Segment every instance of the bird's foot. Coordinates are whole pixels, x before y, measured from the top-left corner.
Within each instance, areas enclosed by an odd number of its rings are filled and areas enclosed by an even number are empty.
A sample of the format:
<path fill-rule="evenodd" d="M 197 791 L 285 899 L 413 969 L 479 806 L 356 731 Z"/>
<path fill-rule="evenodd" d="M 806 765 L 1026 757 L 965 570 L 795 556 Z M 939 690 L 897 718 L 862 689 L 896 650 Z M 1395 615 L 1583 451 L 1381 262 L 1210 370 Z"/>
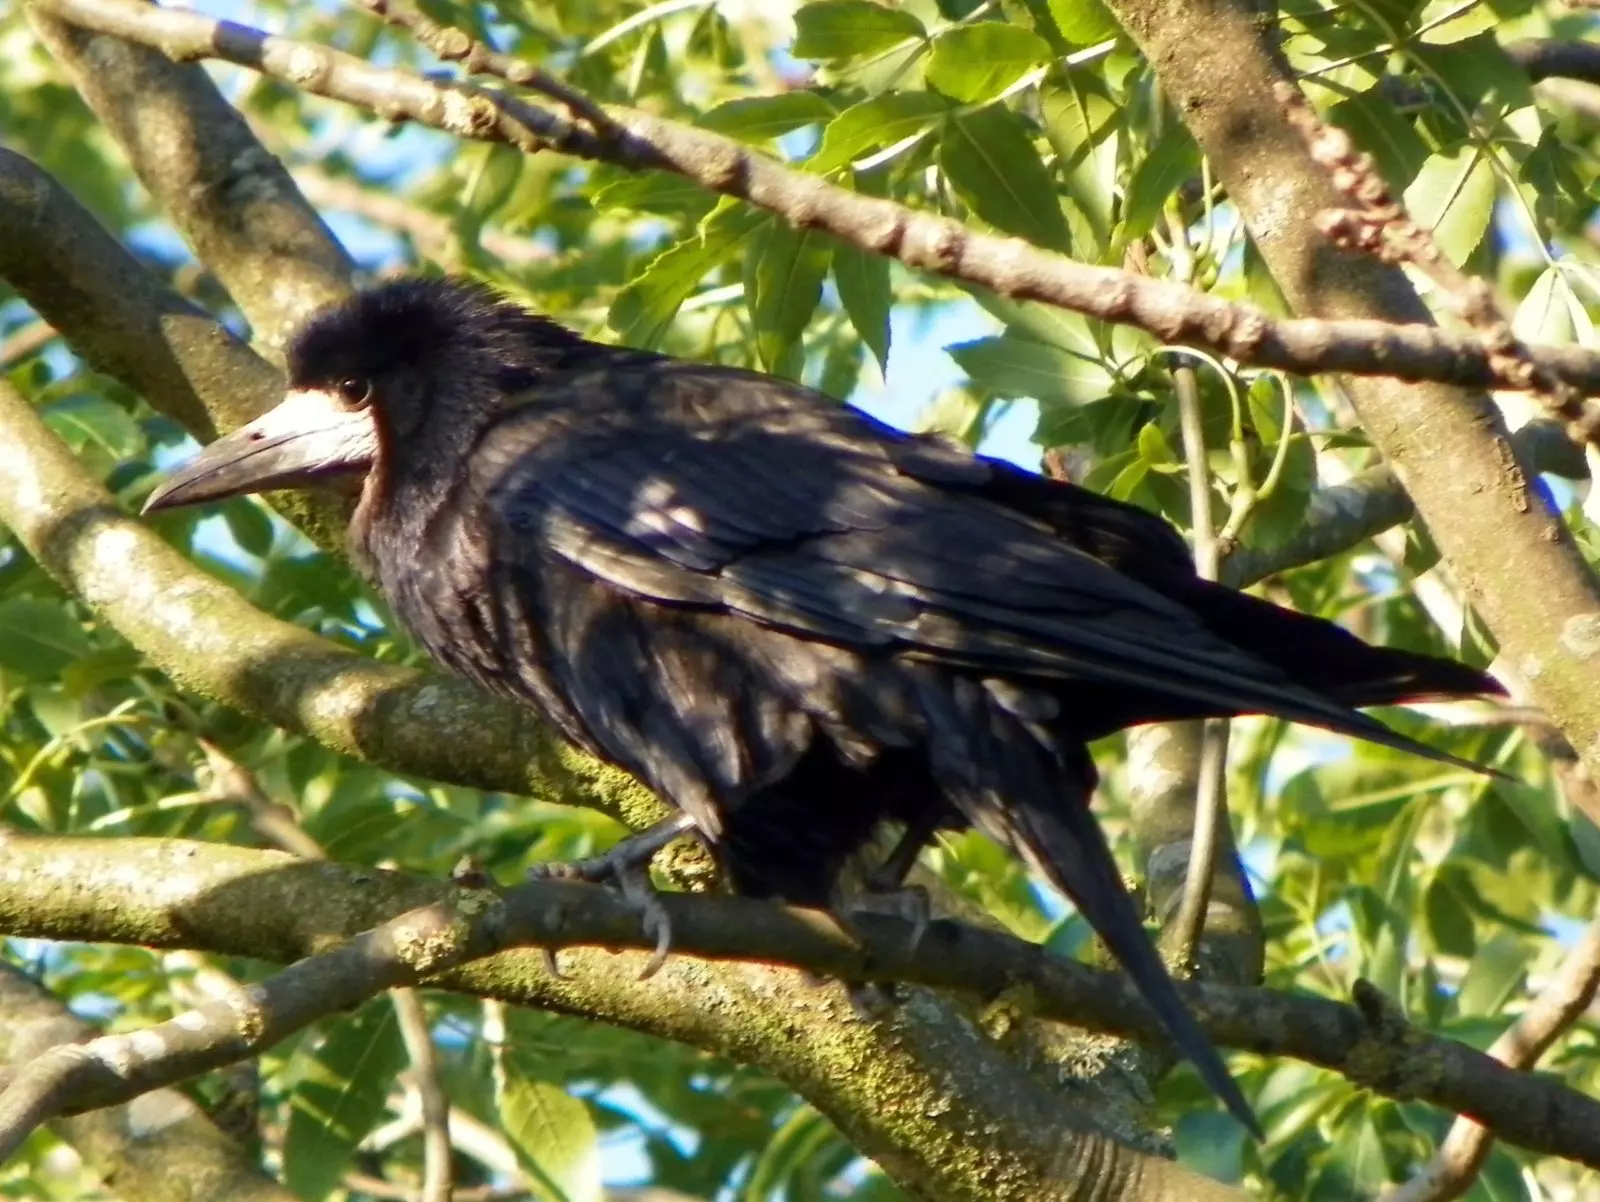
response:
<path fill-rule="evenodd" d="M 603 854 L 574 861 L 538 863 L 529 867 L 527 874 L 529 880 L 572 880 L 604 884 L 618 889 L 629 906 L 639 913 L 642 931 L 655 940 L 655 947 L 638 979 L 645 980 L 656 974 L 664 963 L 671 947 L 671 927 L 670 918 L 649 876 L 648 866 L 656 853 L 693 827 L 692 819 L 681 813 L 622 841 Z M 546 948 L 546 965 L 552 975 L 561 976 L 553 953 Z"/>
<path fill-rule="evenodd" d="M 841 921 L 854 934 L 860 934 L 860 929 L 854 921 L 856 916 L 862 914 L 882 914 L 901 918 L 910 924 L 911 931 L 906 949 L 908 955 L 915 954 L 927 932 L 932 920 L 931 899 L 926 889 L 918 885 L 905 885 L 888 889 L 876 888 L 869 879 L 866 891 L 852 895 L 840 913 Z"/>

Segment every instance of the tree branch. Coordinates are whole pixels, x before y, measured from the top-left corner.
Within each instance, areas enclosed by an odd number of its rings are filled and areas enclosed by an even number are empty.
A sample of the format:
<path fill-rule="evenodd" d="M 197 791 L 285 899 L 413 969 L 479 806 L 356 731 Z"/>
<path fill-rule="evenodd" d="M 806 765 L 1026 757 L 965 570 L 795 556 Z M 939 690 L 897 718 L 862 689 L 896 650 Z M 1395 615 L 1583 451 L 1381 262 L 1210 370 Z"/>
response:
<path fill-rule="evenodd" d="M 228 1199 L 240 1202 L 294 1202 L 294 1196 L 258 1170 L 188 1097 L 165 1087 L 142 1095 L 126 1105 L 68 1118 L 58 1116 L 50 1120 L 52 1131 L 73 1146 L 88 1167 L 125 1202 L 174 1202 L 178 1182 L 186 1192 L 180 1196 L 198 1199 Z M 94 1027 L 76 1017 L 51 994 L 14 967 L 0 961 L 0 1071 L 28 1064 L 52 1049 L 84 1043 L 99 1034 Z"/>
<path fill-rule="evenodd" d="M 1531 1069 L 1558 1038 L 1588 1011 L 1600 986 L 1600 923 L 1594 923 L 1563 961 L 1555 976 L 1523 1014 L 1489 1047 L 1489 1055 L 1514 1068 Z M 1470 1189 L 1489 1152 L 1494 1132 L 1464 1117 L 1455 1121 L 1436 1154 L 1418 1175 L 1400 1187 L 1384 1191 L 1378 1202 L 1445 1202 L 1462 1196 Z"/>
<path fill-rule="evenodd" d="M 715 1051 L 772 1072 L 830 1115 L 862 1152 L 934 1197 L 1072 1200 L 1089 1180 L 1105 1189 L 1108 1164 L 1177 1195 L 1209 1202 L 1237 1202 L 1236 1191 L 1117 1145 L 1092 1130 L 1048 1088 L 996 1055 L 994 1045 L 970 1023 L 928 1023 L 917 1018 L 933 999 L 920 994 L 886 1023 L 856 1022 L 842 989 L 806 985 L 799 974 L 766 965 L 791 960 L 859 980 L 897 970 L 908 929 L 895 919 L 875 925 L 865 952 L 825 916 L 746 899 L 667 894 L 676 940 L 683 949 L 647 984 L 634 979 L 648 955 L 579 949 L 565 953 L 569 976 L 552 978 L 536 952 L 501 953 L 437 975 L 428 983 L 513 1003 L 594 1017 Z M 341 942 L 403 916 L 426 913 L 429 939 L 392 941 L 396 954 L 369 959 L 368 991 L 410 976 L 419 963 L 444 963 L 497 946 L 644 948 L 636 913 L 609 889 L 558 882 L 525 886 L 500 895 L 399 874 L 308 862 L 282 853 L 184 841 L 39 838 L 0 832 L 0 932 L 196 949 L 303 963 L 290 970 L 290 1013 L 273 1011 L 272 981 L 248 993 L 251 1022 L 243 1031 L 235 1007 L 223 1005 L 210 1028 L 238 1052 L 255 1051 L 263 1024 L 280 1033 L 293 1018 L 321 1011 L 311 995 L 359 993 L 356 961 Z M 1141 1035 L 1159 1030 L 1153 1021 L 1127 1021 L 1134 995 L 1114 977 L 1065 962 L 1021 941 L 995 935 L 968 968 L 1004 981 L 1006 966 L 1040 962 L 1047 974 L 1066 973 L 1051 990 L 1063 1000 L 1092 996 L 1108 981 L 1112 991 L 1095 1007 Z M 129 1072 L 110 1071 L 121 1050 L 110 1044 L 79 1069 L 73 1108 L 105 1105 L 213 1062 L 177 1032 L 168 1032 L 183 1061 L 135 1055 Z M 967 938 L 964 927 L 938 923 L 920 958 L 935 962 Z M 153 1047 L 147 1033 L 120 1037 Z M 339 967 L 338 980 L 321 981 L 329 966 Z M 735 957 L 767 963 L 713 963 Z"/>
<path fill-rule="evenodd" d="M 826 915 L 747 898 L 664 894 L 679 952 L 649 984 L 630 978 L 653 946 L 625 900 L 600 887 L 545 881 L 495 895 L 392 873 L 305 862 L 280 853 L 177 840 L 101 840 L 0 834 L 0 931 L 18 935 L 189 948 L 282 961 L 314 954 L 345 938 L 426 906 L 447 908 L 427 955 L 449 957 L 462 948 L 538 946 L 630 948 L 621 956 L 591 950 L 567 952 L 571 976 L 551 979 L 533 952 L 505 953 L 439 973 L 429 983 L 486 997 L 585 1014 L 727 1053 L 732 1036 L 744 1058 L 768 1068 L 817 1101 L 792 1075 L 811 1058 L 784 1022 L 774 1031 L 730 1030 L 720 999 L 746 973 L 761 973 L 764 989 L 784 992 L 797 973 L 703 961 L 755 961 L 796 966 L 843 980 L 891 979 L 985 996 L 1000 982 L 1027 992 L 1036 1015 L 1143 1040 L 1160 1040 L 1160 1028 L 1122 974 L 1100 972 L 1004 934 L 937 921 L 913 950 L 903 920 L 864 913 L 859 936 L 846 934 Z M 1476 1118 L 1509 1142 L 1600 1168 L 1600 1103 L 1546 1076 L 1518 1072 L 1475 1050 L 1401 1023 L 1365 989 L 1358 1007 L 1255 988 L 1185 983 L 1180 986 L 1209 1035 L 1221 1044 L 1321 1064 L 1389 1097 L 1424 1100 Z M 802 988 L 791 995 L 795 1023 L 823 1011 L 836 1041 L 864 1052 L 860 1039 L 883 1027 L 839 1021 L 839 992 Z M 117 1083 L 97 1075 L 94 1092 L 78 1096 L 75 1106 L 120 1100 Z M 949 1064 L 940 1073 L 940 1088 L 956 1088 L 965 1066 Z M 884 1067 L 855 1061 L 856 1076 L 878 1074 Z M 904 1037 L 899 1019 L 883 1033 Z M 834 1090 L 853 1085 L 829 1075 Z"/>
<path fill-rule="evenodd" d="M 349 294 L 354 265 L 298 190 L 284 166 L 261 146 L 243 118 L 198 65 L 176 65 L 149 48 L 50 19 L 43 5 L 25 9 L 38 37 L 69 73 L 76 89 L 123 148 L 137 177 L 250 320 L 256 341 L 273 355 L 280 351 L 289 333 L 314 311 Z M 128 8 L 151 15 L 165 10 L 134 2 Z"/>
<path fill-rule="evenodd" d="M 263 1052 L 315 1020 L 361 1003 L 384 989 L 413 984 L 453 966 L 496 950 L 499 924 L 490 920 L 472 922 L 473 898 L 447 899 L 412 910 L 286 968 L 266 982 L 236 991 L 232 997 L 206 1001 L 165 1022 L 126 1034 L 101 1036 L 86 1043 L 64 1044 L 37 1055 L 9 1073 L 0 1094 L 0 1163 L 12 1155 L 35 1126 L 70 1109 L 82 1109 L 85 1098 L 110 1099 L 99 1105 L 123 1103 L 150 1091 Z"/>
<path fill-rule="evenodd" d="M 526 708 L 491 697 L 461 680 L 366 659 L 257 610 L 230 588 L 203 574 L 153 531 L 121 511 L 17 391 L 0 381 L 0 516 L 47 571 L 83 599 L 155 664 L 187 688 L 280 727 L 309 735 L 331 749 L 396 771 L 597 808 L 637 825 L 647 825 L 663 812 L 660 801 L 630 777 L 573 751 Z"/>
<path fill-rule="evenodd" d="M 1537 700 L 1593 769 L 1600 768 L 1600 691 L 1594 688 L 1594 662 L 1600 651 L 1600 586 L 1559 516 L 1528 488 L 1530 466 L 1520 461 L 1496 406 L 1483 392 L 1390 379 L 1352 378 L 1348 387 L 1365 430 L 1406 485 L 1432 535 L 1505 655 L 1536 683 Z M 1315 228 L 1316 214 L 1342 207 L 1342 199 L 1272 98 L 1275 84 L 1286 81 L 1285 70 L 1250 5 L 1239 0 L 1213 0 L 1185 7 L 1178 18 L 1164 0 L 1109 0 L 1110 6 L 1158 72 L 1161 84 L 1209 158 L 1288 301 L 1298 311 L 1345 320 L 1426 321 L 1427 311 L 1399 268 L 1335 250 Z"/>
<path fill-rule="evenodd" d="M 1309 374 L 1332 371 L 1482 386 L 1517 386 L 1494 376 L 1492 357 L 1474 332 L 1445 331 L 1428 324 L 1422 311 L 1391 319 L 1273 320 L 1257 307 L 1235 303 L 1168 281 L 1081 263 L 1013 239 L 972 231 L 954 220 L 848 190 L 805 171 L 792 169 L 726 138 L 633 109 L 607 107 L 607 132 L 598 134 L 524 100 L 466 85 L 384 68 L 334 50 L 176 9 L 156 8 L 128 0 L 32 0 L 31 9 L 161 51 L 177 60 L 216 59 L 245 66 L 311 93 L 357 105 L 390 120 L 408 119 L 464 138 L 506 142 L 530 153 L 550 149 L 635 170 L 666 170 L 776 213 L 796 227 L 819 229 L 915 268 L 986 287 L 1008 296 L 1043 301 L 1109 321 L 1138 325 L 1168 342 L 1188 342 L 1249 364 Z M 1540 369 L 1586 393 L 1600 392 L 1600 355 L 1580 348 L 1540 346 L 1532 350 Z"/>
<path fill-rule="evenodd" d="M 0 147 L 0 276 L 95 369 L 116 378 L 203 441 L 241 426 L 282 399 L 281 374 L 213 318 L 154 277 L 73 196 L 33 162 Z M 326 494 L 277 494 L 274 499 L 287 516 L 324 546 L 342 547 L 348 507 Z"/>
<path fill-rule="evenodd" d="M 1416 510 L 1393 466 L 1383 463 L 1366 469 L 1344 483 L 1325 484 L 1312 494 L 1297 534 L 1277 547 L 1266 549 L 1239 548 L 1223 563 L 1223 581 L 1240 589 L 1274 574 L 1335 556 L 1413 517 Z M 1508 437 L 1518 459 L 1534 474 L 1547 473 L 1573 479 L 1587 478 L 1588 472 L 1582 451 L 1567 438 L 1560 423 L 1545 419 L 1530 422 Z"/>

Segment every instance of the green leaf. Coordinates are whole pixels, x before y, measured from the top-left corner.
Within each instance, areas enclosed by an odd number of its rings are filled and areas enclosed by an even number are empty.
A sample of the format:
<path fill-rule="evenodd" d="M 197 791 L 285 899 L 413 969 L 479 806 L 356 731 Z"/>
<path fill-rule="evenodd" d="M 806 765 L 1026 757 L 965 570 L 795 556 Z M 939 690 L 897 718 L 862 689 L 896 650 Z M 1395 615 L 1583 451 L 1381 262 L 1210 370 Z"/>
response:
<path fill-rule="evenodd" d="M 527 158 L 522 151 L 507 145 L 486 144 L 480 149 L 468 146 L 461 149 L 469 157 L 467 186 L 461 198 L 457 219 L 468 231 L 479 229 L 506 205 L 515 192 Z"/>
<path fill-rule="evenodd" d="M 1098 362 L 1046 344 L 1008 334 L 956 344 L 945 348 L 962 368 L 979 385 L 1000 397 L 1034 397 L 1043 402 L 1079 403 L 1103 398 L 1114 377 Z"/>
<path fill-rule="evenodd" d="M 648 348 L 656 346 L 684 301 L 693 293 L 707 275 L 731 259 L 740 242 L 757 226 L 772 219 L 735 201 L 727 200 L 702 223 L 699 230 L 657 256 L 614 300 L 608 316 L 609 324 L 626 344 Z"/>
<path fill-rule="evenodd" d="M 1475 128 L 1493 131 L 1498 140 L 1536 145 L 1540 140 L 1543 127 L 1526 72 L 1514 62 L 1492 33 L 1483 33 L 1442 47 L 1418 42 L 1410 51 L 1440 78 L 1459 109 L 1472 113 Z"/>
<path fill-rule="evenodd" d="M 921 21 L 909 12 L 862 0 L 820 0 L 795 11 L 796 37 L 791 50 L 794 57 L 816 61 L 844 61 L 869 56 L 911 38 L 926 38 L 926 31 Z"/>
<path fill-rule="evenodd" d="M 847 108 L 825 127 L 818 151 L 804 163 L 808 170 L 824 173 L 834 171 L 872 151 L 892 145 L 931 126 L 949 111 L 949 102 L 930 91 L 887 93 Z"/>
<path fill-rule="evenodd" d="M 359 1141 L 369 1133 L 383 1115 L 390 1086 L 407 1059 L 391 1004 L 386 996 L 367 1003 L 351 1017 L 334 1023 L 326 1038 L 311 1052 L 302 1048 L 294 1055 L 299 1079 L 290 1097 L 291 1110 L 284 1149 L 284 1176 L 289 1188 L 307 1202 L 317 1202 L 337 1186 Z"/>
<path fill-rule="evenodd" d="M 839 242 L 833 248 L 832 268 L 840 300 L 862 342 L 870 348 L 877 359 L 881 370 L 886 370 L 891 338 L 890 315 L 892 296 L 890 281 L 890 262 L 886 257 L 865 251 L 851 244 Z"/>
<path fill-rule="evenodd" d="M 12 597 L 0 602 L 0 666 L 35 680 L 53 680 L 72 662 L 90 650 L 89 638 L 60 603 L 53 604 L 30 597 Z"/>
<path fill-rule="evenodd" d="M 938 152 L 940 166 L 959 195 L 985 222 L 1044 248 L 1065 249 L 1069 235 L 1052 180 L 1020 119 L 1002 106 L 993 106 L 976 112 L 952 115 L 943 126 Z"/>
<path fill-rule="evenodd" d="M 1169 465 L 1178 463 L 1179 459 L 1160 428 L 1157 422 L 1151 421 L 1141 428 L 1137 439 L 1136 446 L 1141 458 L 1152 467 Z"/>
<path fill-rule="evenodd" d="M 1035 67 L 1048 62 L 1051 57 L 1050 47 L 1042 37 L 1018 26 L 994 21 L 952 27 L 937 37 L 926 71 L 926 81 L 944 94 L 968 104 L 992 100 Z"/>
<path fill-rule="evenodd" d="M 271 550 L 275 534 L 273 523 L 262 505 L 251 498 L 238 500 L 223 507 L 223 515 L 232 536 L 246 552 L 264 559 Z"/>
<path fill-rule="evenodd" d="M 1110 237 L 1117 180 L 1117 151 L 1120 134 L 1121 109 L 1104 91 L 1104 83 L 1084 71 L 1063 74 L 1060 83 L 1048 83 L 1041 89 L 1040 102 L 1046 135 L 1055 149 L 1070 205 L 1068 215 L 1073 245 L 1081 255 L 1092 249 L 1097 258 Z"/>
<path fill-rule="evenodd" d="M 1424 28 L 1420 36 L 1422 43 L 1449 44 L 1493 30 L 1502 19 L 1489 4 L 1462 5 L 1458 0 L 1432 0 L 1419 15 L 1418 25 Z"/>
<path fill-rule="evenodd" d="M 837 111 L 823 96 L 813 91 L 804 90 L 765 96 L 736 98 L 722 103 L 703 114 L 696 123 L 704 128 L 751 142 L 765 142 L 809 125 L 827 123 L 835 117 Z"/>
<path fill-rule="evenodd" d="M 1470 876 L 1445 864 L 1429 884 L 1423 901 L 1429 930 L 1436 948 L 1445 955 L 1470 958 L 1476 950 L 1476 929 L 1466 897 L 1475 893 Z"/>
<path fill-rule="evenodd" d="M 800 338 L 821 297 L 822 284 L 829 267 L 833 239 L 813 230 L 797 230 L 783 222 L 773 221 L 752 239 L 747 251 L 744 274 L 746 297 L 757 336 L 757 350 L 766 370 L 796 379 L 800 371 Z"/>
<path fill-rule="evenodd" d="M 1168 198 L 1200 170 L 1200 153 L 1192 137 L 1183 124 L 1173 121 L 1158 142 L 1136 166 L 1128 183 L 1122 219 L 1121 235 L 1125 242 L 1143 236 L 1152 229 Z"/>
<path fill-rule="evenodd" d="M 504 1056 L 502 1073 L 498 1074 L 497 1104 L 503 1130 L 515 1151 L 519 1164 L 540 1191 L 557 1202 L 604 1202 L 598 1135 L 588 1106 L 556 1085 L 534 1079 L 518 1054 Z"/>
<path fill-rule="evenodd" d="M 53 402 L 43 408 L 42 415 L 47 425 L 76 452 L 82 453 L 86 448 L 96 447 L 113 460 L 124 460 L 138 454 L 145 446 L 144 434 L 136 420 L 122 407 L 103 397 L 85 393 L 76 393 Z"/>
<path fill-rule="evenodd" d="M 1118 36 L 1120 28 L 1114 17 L 1101 0 L 1050 0 L 1049 9 L 1058 29 L 1066 40 L 1080 46 L 1092 45 Z"/>
<path fill-rule="evenodd" d="M 1496 195 L 1496 183 L 1493 168 L 1478 146 L 1469 143 L 1430 157 L 1404 195 L 1405 205 L 1418 224 L 1431 230 L 1442 252 L 1458 266 L 1463 264 L 1480 242 L 1491 221 Z"/>
<path fill-rule="evenodd" d="M 602 209 L 616 208 L 672 215 L 684 214 L 701 215 L 712 204 L 705 189 L 677 174 L 661 171 L 648 171 L 624 176 L 600 188 L 592 197 L 593 206 Z"/>
<path fill-rule="evenodd" d="M 982 288 L 972 287 L 967 290 L 982 308 L 1002 321 L 1010 331 L 1032 340 L 1061 348 L 1080 356 L 1100 360 L 1103 354 L 1090 319 L 1081 314 L 1032 301 L 1017 301 Z"/>
<path fill-rule="evenodd" d="M 1561 269 L 1553 264 L 1543 270 L 1518 306 L 1512 321 L 1512 331 L 1521 340 L 1537 343 L 1566 344 L 1576 341 L 1588 346 L 1594 330 L 1586 312 L 1575 296 Z M 1585 338 L 1578 338 L 1578 323 L 1581 319 Z"/>
<path fill-rule="evenodd" d="M 1503 932 L 1494 935 L 1479 945 L 1469 964 L 1456 999 L 1456 1012 L 1464 1016 L 1493 1016 L 1501 1013 L 1506 1003 L 1521 992 L 1528 968 L 1536 953 L 1531 941 Z"/>

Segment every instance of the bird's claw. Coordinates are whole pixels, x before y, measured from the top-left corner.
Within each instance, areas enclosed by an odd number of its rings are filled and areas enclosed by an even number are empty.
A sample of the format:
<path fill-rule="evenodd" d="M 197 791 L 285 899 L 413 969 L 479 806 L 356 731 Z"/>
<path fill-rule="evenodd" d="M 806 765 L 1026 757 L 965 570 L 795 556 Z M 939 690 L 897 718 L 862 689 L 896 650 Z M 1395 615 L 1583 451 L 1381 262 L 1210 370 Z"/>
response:
<path fill-rule="evenodd" d="M 920 885 L 905 885 L 890 889 L 876 889 L 869 884 L 867 891 L 852 897 L 845 915 L 847 925 L 854 925 L 850 920 L 854 915 L 868 913 L 883 914 L 901 918 L 911 925 L 911 932 L 905 952 L 910 956 L 916 953 L 932 922 L 932 906 L 928 891 Z"/>
<path fill-rule="evenodd" d="M 531 865 L 527 871 L 527 879 L 581 881 L 614 887 L 640 916 L 641 928 L 646 936 L 655 938 L 655 948 L 637 979 L 645 980 L 655 975 L 663 965 L 671 947 L 671 922 L 667 911 L 649 877 L 648 866 L 655 854 L 674 839 L 691 829 L 693 823 L 684 815 L 678 815 L 621 842 L 603 854 L 567 862 L 544 862 Z M 546 967 L 555 977 L 561 977 L 553 952 L 547 949 Z"/>

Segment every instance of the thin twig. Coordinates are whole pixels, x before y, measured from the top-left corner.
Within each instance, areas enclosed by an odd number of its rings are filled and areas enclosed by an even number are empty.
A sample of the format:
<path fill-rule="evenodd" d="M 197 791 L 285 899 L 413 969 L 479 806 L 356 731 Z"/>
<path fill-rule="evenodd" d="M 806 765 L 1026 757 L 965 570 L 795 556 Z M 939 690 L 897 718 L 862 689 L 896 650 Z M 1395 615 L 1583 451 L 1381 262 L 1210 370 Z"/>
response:
<path fill-rule="evenodd" d="M 1593 1002 L 1600 983 L 1600 922 L 1595 922 L 1568 955 L 1551 981 L 1519 1018 L 1493 1044 L 1487 1053 L 1512 1068 L 1531 1069 L 1561 1035 L 1580 1019 Z M 1494 1137 L 1491 1131 L 1467 1118 L 1457 1118 L 1430 1163 L 1413 1179 L 1380 1195 L 1379 1202 L 1445 1202 L 1462 1196 L 1470 1189 L 1488 1155 Z"/>
<path fill-rule="evenodd" d="M 35 320 L 16 329 L 0 343 L 0 372 L 8 371 L 42 349 L 59 336 L 59 332 L 44 320 Z"/>
<path fill-rule="evenodd" d="M 1223 822 L 1228 821 L 1224 783 L 1229 723 L 1216 719 L 1204 722 L 1195 790 L 1193 830 L 1188 867 L 1174 928 L 1181 964 L 1192 964 L 1203 939 Z M 1194 559 L 1198 576 L 1208 580 L 1217 580 L 1220 566 L 1220 543 L 1216 533 L 1212 503 L 1212 481 L 1204 435 L 1202 407 L 1196 369 L 1181 356 L 1172 370 L 1188 477 Z M 1194 262 L 1186 228 L 1177 213 L 1170 209 L 1166 212 L 1171 239 L 1169 251 L 1174 277 L 1187 283 L 1193 276 Z"/>
<path fill-rule="evenodd" d="M 615 127 L 613 121 L 598 104 L 535 64 L 498 52 L 473 38 L 463 30 L 434 21 L 405 0 L 352 0 L 355 4 L 390 24 L 407 30 L 417 42 L 432 52 L 442 61 L 459 63 L 467 74 L 489 76 L 544 95 L 563 105 L 575 116 L 587 122 L 595 133 L 604 136 Z"/>
<path fill-rule="evenodd" d="M 403 196 L 384 193 L 355 180 L 336 177 L 315 166 L 297 162 L 291 171 L 307 200 L 320 208 L 343 209 L 413 240 L 424 255 L 437 260 L 446 258 L 456 233 L 448 217 L 425 210 Z M 483 229 L 477 237 L 484 251 L 502 263 L 517 266 L 550 261 L 552 252 L 532 237 L 519 236 L 493 229 Z"/>
<path fill-rule="evenodd" d="M 422 1115 L 423 1154 L 423 1180 L 416 1202 L 452 1202 L 452 1147 L 449 1106 L 442 1084 L 437 1053 L 420 996 L 415 989 L 405 987 L 391 990 L 391 997 L 402 1038 L 412 1065 L 411 1086 L 417 1093 Z"/>

